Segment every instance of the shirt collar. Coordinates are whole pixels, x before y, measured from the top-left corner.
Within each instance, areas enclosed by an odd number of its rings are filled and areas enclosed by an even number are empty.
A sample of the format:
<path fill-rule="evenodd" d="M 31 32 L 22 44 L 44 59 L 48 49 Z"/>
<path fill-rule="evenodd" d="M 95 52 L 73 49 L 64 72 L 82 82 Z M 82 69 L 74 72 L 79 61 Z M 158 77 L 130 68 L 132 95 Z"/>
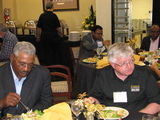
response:
<path fill-rule="evenodd" d="M 12 73 L 14 81 L 15 83 L 18 79 L 18 78 L 13 70 L 12 63 L 10 63 L 10 66 Z M 25 80 L 26 78 L 27 77 L 22 77 L 22 80 Z"/>
<path fill-rule="evenodd" d="M 159 36 L 158 36 L 156 40 L 159 40 Z M 150 41 L 152 41 L 152 38 L 150 38 Z"/>

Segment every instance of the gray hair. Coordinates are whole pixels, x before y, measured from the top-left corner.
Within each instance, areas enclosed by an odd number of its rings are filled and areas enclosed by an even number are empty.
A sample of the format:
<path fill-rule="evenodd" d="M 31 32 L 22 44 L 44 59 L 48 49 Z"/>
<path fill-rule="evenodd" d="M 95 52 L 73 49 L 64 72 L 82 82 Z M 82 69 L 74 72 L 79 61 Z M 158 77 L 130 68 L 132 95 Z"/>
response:
<path fill-rule="evenodd" d="M 36 50 L 33 44 L 32 44 L 28 42 L 22 41 L 23 42 L 19 42 L 14 46 L 13 53 L 17 58 L 20 52 L 22 52 L 26 54 L 33 55 L 37 54 L 36 53 Z"/>
<path fill-rule="evenodd" d="M 52 9 L 53 7 L 53 2 L 48 2 L 46 5 L 46 9 Z"/>
<path fill-rule="evenodd" d="M 7 32 L 8 31 L 7 27 L 4 23 L 0 23 L 0 32 Z"/>
<path fill-rule="evenodd" d="M 114 43 L 109 49 L 108 54 L 108 60 L 111 62 L 116 63 L 117 58 L 125 58 L 133 55 L 133 51 L 134 52 L 130 45 L 129 45 L 126 43 L 120 42 L 116 42 L 118 43 Z"/>

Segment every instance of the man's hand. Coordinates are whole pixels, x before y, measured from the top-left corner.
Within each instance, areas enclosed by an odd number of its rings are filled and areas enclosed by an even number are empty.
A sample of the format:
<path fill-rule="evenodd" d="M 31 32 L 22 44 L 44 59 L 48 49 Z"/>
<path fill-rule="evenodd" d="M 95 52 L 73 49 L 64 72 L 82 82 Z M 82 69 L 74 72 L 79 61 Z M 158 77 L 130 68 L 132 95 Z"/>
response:
<path fill-rule="evenodd" d="M 100 103 L 96 98 L 90 97 L 88 98 L 84 98 L 84 101 L 87 102 L 91 103 L 100 104 Z"/>
<path fill-rule="evenodd" d="M 142 49 L 138 48 L 135 49 L 136 54 L 139 54 L 137 53 L 144 51 Z"/>
<path fill-rule="evenodd" d="M 103 45 L 108 46 L 110 46 L 110 40 L 106 40 L 102 41 Z"/>
<path fill-rule="evenodd" d="M 5 108 L 3 107 L 16 106 L 18 104 L 21 98 L 17 93 L 16 93 L 11 92 L 7 94 L 4 98 L 0 100 L 0 109 Z"/>

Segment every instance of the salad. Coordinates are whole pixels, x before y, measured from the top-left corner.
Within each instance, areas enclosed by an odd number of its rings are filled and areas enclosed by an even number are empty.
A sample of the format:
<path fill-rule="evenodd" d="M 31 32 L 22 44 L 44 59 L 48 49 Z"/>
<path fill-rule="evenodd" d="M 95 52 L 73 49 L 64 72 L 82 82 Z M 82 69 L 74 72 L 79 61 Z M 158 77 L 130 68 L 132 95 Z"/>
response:
<path fill-rule="evenodd" d="M 96 63 L 100 60 L 98 58 L 94 57 L 93 58 L 89 58 L 82 60 L 83 62 L 88 63 Z"/>
<path fill-rule="evenodd" d="M 38 120 L 40 117 L 41 119 L 41 117 L 44 113 L 38 110 L 32 111 L 32 110 L 26 113 L 23 113 L 21 114 L 24 120 Z"/>
<path fill-rule="evenodd" d="M 124 117 L 128 116 L 129 112 L 127 110 L 123 109 L 111 109 L 113 108 L 101 111 L 101 113 L 99 117 L 101 118 L 109 119 L 113 119 L 126 118 Z M 102 117 L 102 116 L 103 116 L 104 117 Z"/>

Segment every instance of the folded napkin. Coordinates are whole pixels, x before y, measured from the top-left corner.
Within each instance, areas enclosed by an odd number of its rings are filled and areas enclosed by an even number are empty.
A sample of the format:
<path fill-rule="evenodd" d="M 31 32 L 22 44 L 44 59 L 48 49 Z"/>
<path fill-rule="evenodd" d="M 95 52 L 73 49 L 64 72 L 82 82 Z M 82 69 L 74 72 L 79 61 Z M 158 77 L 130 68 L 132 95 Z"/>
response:
<path fill-rule="evenodd" d="M 104 67 L 109 65 L 108 57 L 103 57 L 103 59 L 97 62 L 96 66 L 98 66 L 95 68 L 100 69 Z"/>
<path fill-rule="evenodd" d="M 133 56 L 135 60 L 135 62 L 133 63 L 138 64 L 139 63 L 140 57 L 139 55 L 134 54 Z"/>
<path fill-rule="evenodd" d="M 44 113 L 40 119 L 38 120 L 72 120 L 72 116 L 70 106 L 65 102 L 61 102 L 63 103 L 59 103 L 50 107 L 51 108 L 46 109 L 43 111 Z"/>

